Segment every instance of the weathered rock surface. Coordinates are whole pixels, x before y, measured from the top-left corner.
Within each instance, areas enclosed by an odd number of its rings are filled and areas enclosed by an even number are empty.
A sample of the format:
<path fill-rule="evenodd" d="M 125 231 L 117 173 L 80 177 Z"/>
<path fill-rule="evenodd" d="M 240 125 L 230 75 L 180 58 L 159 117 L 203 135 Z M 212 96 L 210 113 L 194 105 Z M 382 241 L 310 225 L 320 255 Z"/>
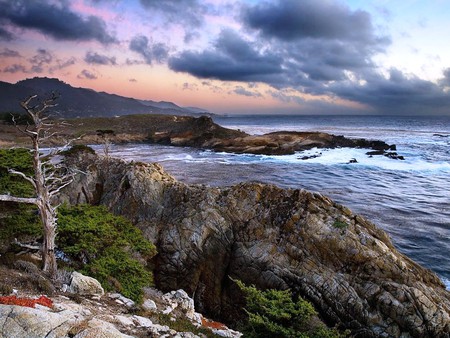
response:
<path fill-rule="evenodd" d="M 106 174 L 92 159 L 78 164 L 88 175 L 81 177 L 68 191 L 67 201 L 78 202 L 83 195 L 86 202 L 103 203 L 115 213 L 125 215 L 141 228 L 147 237 L 158 245 L 155 276 L 158 287 L 167 291 L 182 288 L 192 295 L 199 311 L 232 321 L 239 306 L 240 294 L 230 277 L 265 288 L 290 289 L 312 301 L 325 319 L 332 324 L 337 323 L 352 330 L 357 337 L 448 337 L 450 333 L 450 294 L 436 275 L 412 261 L 394 248 L 387 234 L 368 221 L 322 195 L 302 190 L 282 189 L 272 185 L 250 183 L 224 188 L 214 188 L 182 184 L 163 171 L 159 165 L 131 164 L 110 160 Z"/>
<path fill-rule="evenodd" d="M 52 298 L 53 304 L 52 308 L 41 306 L 37 308 L 0 304 L 0 337 L 7 338 L 39 338 L 46 337 L 53 338 L 65 337 L 84 338 L 122 338 L 143 337 L 178 337 L 195 338 L 200 337 L 192 332 L 179 332 L 166 325 L 158 324 L 158 312 L 156 308 L 150 314 L 156 314 L 151 318 L 134 314 L 139 307 L 132 310 L 124 304 L 111 304 L 110 299 L 118 299 L 116 294 L 108 294 L 95 300 L 90 298 L 78 298 L 77 303 L 64 296 L 59 296 Z M 203 325 L 204 316 L 195 312 L 193 300 L 181 289 L 164 295 L 153 289 L 149 289 L 155 292 L 151 292 L 153 299 L 146 299 L 146 301 L 156 301 L 162 307 L 173 306 L 169 317 L 175 321 L 179 319 L 188 320 L 197 328 L 207 328 L 219 336 L 235 338 L 241 337 L 242 333 L 223 327 L 220 331 Z"/>
<path fill-rule="evenodd" d="M 30 338 L 53 337 L 63 337 L 76 322 L 77 319 L 75 314 L 70 311 L 60 312 L 58 314 L 31 308 L 11 305 L 0 305 L 0 337 L 11 338 L 19 338 L 26 337 Z"/>
<path fill-rule="evenodd" d="M 104 294 L 104 290 L 99 282 L 95 279 L 91 277 L 82 274 L 78 272 L 74 271 L 71 276 L 71 282 L 69 286 L 68 291 L 72 293 L 76 293 L 81 295 L 100 296 Z"/>

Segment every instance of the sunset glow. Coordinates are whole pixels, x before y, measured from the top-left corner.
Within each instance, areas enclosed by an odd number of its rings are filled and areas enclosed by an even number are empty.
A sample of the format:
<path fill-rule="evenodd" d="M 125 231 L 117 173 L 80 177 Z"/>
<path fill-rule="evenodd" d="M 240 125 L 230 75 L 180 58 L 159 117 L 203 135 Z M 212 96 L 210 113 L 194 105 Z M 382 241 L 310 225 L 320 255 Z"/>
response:
<path fill-rule="evenodd" d="M 18 1 L 0 0 L 0 80 L 11 83 L 31 77 L 55 77 L 72 85 L 142 99 L 171 101 L 183 106 L 196 106 L 218 113 L 355 114 L 450 114 L 450 47 L 448 41 L 450 1 L 348 1 L 284 0 L 259 1 L 209 0 L 164 1 L 146 0 L 80 0 L 72 1 L 54 0 Z"/>

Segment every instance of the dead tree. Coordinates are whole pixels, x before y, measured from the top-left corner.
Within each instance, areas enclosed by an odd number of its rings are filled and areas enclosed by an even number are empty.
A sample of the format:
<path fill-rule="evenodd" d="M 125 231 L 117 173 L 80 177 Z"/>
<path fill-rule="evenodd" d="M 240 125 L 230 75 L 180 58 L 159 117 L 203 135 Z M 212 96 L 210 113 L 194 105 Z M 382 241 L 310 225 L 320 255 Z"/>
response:
<path fill-rule="evenodd" d="M 55 250 L 55 243 L 57 224 L 57 205 L 54 204 L 54 198 L 60 190 L 72 182 L 73 177 L 60 163 L 51 163 L 52 157 L 62 150 L 51 151 L 50 154 L 43 155 L 40 148 L 43 143 L 54 137 L 56 133 L 52 131 L 55 124 L 49 122 L 47 114 L 48 109 L 56 106 L 55 101 L 57 97 L 53 94 L 51 98 L 45 100 L 40 104 L 32 105 L 32 101 L 36 99 L 38 95 L 34 95 L 21 102 L 21 106 L 32 120 L 33 124 L 21 129 L 16 125 L 19 130 L 30 138 L 32 142 L 32 149 L 34 176 L 31 177 L 13 169 L 9 169 L 10 173 L 20 176 L 27 181 L 33 186 L 35 193 L 35 197 L 29 198 L 7 195 L 0 195 L 0 201 L 16 202 L 33 204 L 37 206 L 39 212 L 39 216 L 43 227 L 43 239 L 42 248 L 43 270 L 51 276 L 55 276 L 57 269 Z"/>

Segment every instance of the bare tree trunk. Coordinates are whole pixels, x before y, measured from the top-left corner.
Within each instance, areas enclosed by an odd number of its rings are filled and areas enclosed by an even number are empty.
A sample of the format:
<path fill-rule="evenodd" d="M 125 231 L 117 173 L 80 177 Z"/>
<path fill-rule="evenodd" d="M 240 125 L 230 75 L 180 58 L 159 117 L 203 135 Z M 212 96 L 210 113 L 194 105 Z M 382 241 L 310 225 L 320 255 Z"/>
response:
<path fill-rule="evenodd" d="M 51 164 L 48 158 L 44 160 L 40 152 L 40 143 L 52 137 L 55 133 L 50 133 L 50 127 L 53 125 L 46 122 L 47 117 L 43 116 L 47 109 L 55 106 L 54 102 L 56 98 L 55 96 L 45 101 L 40 105 L 31 106 L 30 102 L 38 96 L 34 95 L 21 103 L 21 105 L 32 119 L 34 124 L 31 128 L 28 125 L 24 130 L 20 130 L 31 139 L 32 143 L 34 177 L 30 177 L 21 172 L 10 169 L 9 172 L 20 176 L 32 184 L 35 191 L 35 197 L 31 198 L 26 198 L 7 195 L 0 195 L 0 201 L 8 201 L 22 203 L 31 203 L 37 206 L 43 229 L 43 243 L 42 247 L 43 269 L 46 272 L 52 277 L 56 276 L 57 266 L 55 251 L 55 243 L 57 228 L 57 207 L 52 204 L 54 196 L 63 188 L 69 184 L 72 180 L 70 176 L 64 176 L 64 173 L 58 171 L 55 165 Z"/>

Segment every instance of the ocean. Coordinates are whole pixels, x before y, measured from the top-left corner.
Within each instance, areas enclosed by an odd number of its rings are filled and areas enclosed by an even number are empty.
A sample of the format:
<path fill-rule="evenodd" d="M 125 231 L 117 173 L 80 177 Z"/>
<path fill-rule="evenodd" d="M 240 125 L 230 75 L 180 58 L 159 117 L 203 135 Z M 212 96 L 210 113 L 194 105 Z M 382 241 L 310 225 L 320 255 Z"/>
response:
<path fill-rule="evenodd" d="M 110 155 L 128 160 L 161 163 L 165 169 L 179 180 L 187 183 L 204 184 L 211 186 L 227 186 L 245 181 L 254 181 L 268 183 L 288 188 L 302 188 L 319 192 L 348 207 L 354 212 L 362 215 L 383 229 L 389 234 L 398 250 L 422 265 L 436 272 L 450 290 L 450 117 L 398 117 L 376 116 L 251 116 L 214 117 L 215 122 L 223 126 L 244 131 L 251 134 L 260 134 L 282 130 L 305 131 L 321 131 L 353 138 L 378 139 L 397 146 L 397 153 L 405 157 L 405 161 L 379 156 L 368 157 L 366 149 L 315 149 L 290 155 L 275 156 L 220 153 L 205 150 L 154 145 L 138 144 L 113 145 Z M 301 160 L 306 155 L 317 155 L 307 160 Z M 357 163 L 348 163 L 352 159 L 356 159 Z"/>

